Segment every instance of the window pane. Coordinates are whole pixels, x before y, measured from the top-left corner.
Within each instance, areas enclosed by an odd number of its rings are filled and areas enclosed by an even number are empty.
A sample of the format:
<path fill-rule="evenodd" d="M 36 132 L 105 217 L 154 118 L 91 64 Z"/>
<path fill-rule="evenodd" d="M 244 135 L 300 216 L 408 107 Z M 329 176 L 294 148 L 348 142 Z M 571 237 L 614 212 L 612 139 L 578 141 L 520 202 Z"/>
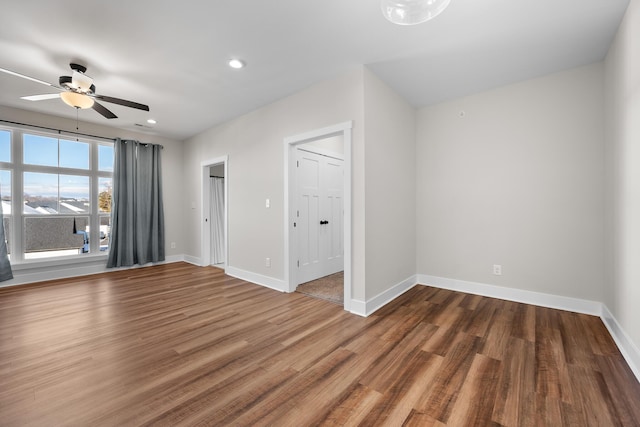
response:
<path fill-rule="evenodd" d="M 11 255 L 11 238 L 12 234 L 11 221 L 11 217 L 9 216 L 4 216 L 3 219 L 4 228 L 5 234 L 5 238 L 7 245 L 7 251 L 8 255 Z"/>
<path fill-rule="evenodd" d="M 89 249 L 88 229 L 89 221 L 89 217 L 85 216 L 68 217 L 52 216 L 47 217 L 24 217 L 25 253 L 25 259 L 30 259 L 74 255 L 88 253 Z"/>
<path fill-rule="evenodd" d="M 99 171 L 107 171 L 112 172 L 114 164 L 114 149 L 112 145 L 98 145 L 99 153 Z"/>
<path fill-rule="evenodd" d="M 11 162 L 11 132 L 4 130 L 0 130 L 0 162 Z"/>
<path fill-rule="evenodd" d="M 59 213 L 64 214 L 79 214 L 83 213 L 90 214 L 90 178 L 86 176 L 63 175 L 59 175 L 59 192 L 60 196 L 59 205 Z"/>
<path fill-rule="evenodd" d="M 99 196 L 98 194 L 99 202 L 99 211 L 102 213 L 111 213 L 112 195 L 112 177 L 107 178 L 101 177 L 99 180 Z"/>
<path fill-rule="evenodd" d="M 110 216 L 100 216 L 100 252 L 109 251 L 110 234 L 111 220 Z"/>
<path fill-rule="evenodd" d="M 60 157 L 58 166 L 63 167 L 89 170 L 89 143 L 61 140 L 59 142 Z"/>
<path fill-rule="evenodd" d="M 39 173 L 29 172 L 25 172 L 23 180 L 23 196 L 24 204 L 23 210 L 24 214 L 54 214 L 58 212 L 58 175 L 54 174 Z"/>
<path fill-rule="evenodd" d="M 0 169 L 0 194 L 2 201 L 3 212 L 6 216 L 11 214 L 11 203 L 12 187 L 11 180 L 12 176 L 10 170 L 4 170 Z"/>
<path fill-rule="evenodd" d="M 11 215 L 12 211 L 11 196 L 11 177 L 12 179 L 11 171 L 7 170 L 0 170 L 0 187 L 1 201 L 3 216 L 3 222 L 8 253 L 10 254 L 11 250 L 11 237 L 12 233 L 11 224 Z"/>
<path fill-rule="evenodd" d="M 24 163 L 28 164 L 58 167 L 58 139 L 46 137 L 25 134 L 23 148 Z"/>

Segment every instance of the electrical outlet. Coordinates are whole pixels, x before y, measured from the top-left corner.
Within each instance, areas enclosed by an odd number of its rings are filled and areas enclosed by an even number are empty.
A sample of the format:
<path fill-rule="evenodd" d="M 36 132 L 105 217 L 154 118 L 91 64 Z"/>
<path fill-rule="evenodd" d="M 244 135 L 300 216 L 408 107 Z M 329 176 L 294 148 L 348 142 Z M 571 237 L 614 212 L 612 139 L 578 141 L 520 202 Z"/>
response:
<path fill-rule="evenodd" d="M 265 267 L 271 267 L 271 262 L 270 258 L 265 258 Z"/>
<path fill-rule="evenodd" d="M 500 265 L 493 265 L 493 274 L 498 276 L 502 275 L 502 266 Z"/>
<path fill-rule="evenodd" d="M 174 249 L 176 248 L 176 244 L 175 242 L 171 242 L 170 247 L 172 248 L 170 249 Z"/>

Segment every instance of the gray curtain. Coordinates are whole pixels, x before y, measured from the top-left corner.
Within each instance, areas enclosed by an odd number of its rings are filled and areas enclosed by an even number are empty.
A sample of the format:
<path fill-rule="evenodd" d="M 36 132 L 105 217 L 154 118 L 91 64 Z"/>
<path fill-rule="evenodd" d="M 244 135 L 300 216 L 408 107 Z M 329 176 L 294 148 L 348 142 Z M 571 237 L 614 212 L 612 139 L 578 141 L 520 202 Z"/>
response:
<path fill-rule="evenodd" d="M 145 144 L 134 141 L 127 141 L 118 139 L 115 143 L 115 155 L 112 210 L 111 219 L 111 240 L 107 267 L 129 266 L 165 260 L 165 244 L 161 173 L 161 146 L 153 144 Z"/>
<path fill-rule="evenodd" d="M 3 211 L 2 207 L 1 198 L 0 196 L 0 281 L 4 281 L 12 279 L 13 277 L 11 266 L 9 260 L 5 234 L 4 223 Z"/>

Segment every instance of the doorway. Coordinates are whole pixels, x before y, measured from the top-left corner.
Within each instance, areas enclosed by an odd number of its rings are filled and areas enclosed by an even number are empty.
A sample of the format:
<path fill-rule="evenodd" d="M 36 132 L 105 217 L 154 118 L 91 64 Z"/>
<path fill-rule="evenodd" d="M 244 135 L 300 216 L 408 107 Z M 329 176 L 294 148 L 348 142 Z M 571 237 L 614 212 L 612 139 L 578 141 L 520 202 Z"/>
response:
<path fill-rule="evenodd" d="M 338 249 L 328 256 L 329 263 L 334 269 L 337 261 L 343 269 L 343 306 L 345 310 L 350 310 L 351 295 L 351 136 L 352 122 L 347 122 L 290 137 L 285 139 L 285 279 L 286 289 L 290 292 L 295 291 L 298 285 L 310 277 L 300 270 L 300 261 L 304 254 L 300 247 L 300 239 L 298 223 L 299 197 L 296 179 L 300 152 L 307 153 L 311 151 L 327 159 L 335 158 L 336 153 L 322 145 L 328 140 L 339 140 L 342 147 L 342 170 L 343 179 L 341 185 L 342 211 L 340 217 L 334 220 L 333 225 L 339 226 L 332 230 L 334 237 L 339 236 Z M 313 226 L 321 228 L 317 230 L 322 234 L 322 226 L 328 235 L 330 227 L 325 226 L 332 224 L 331 219 L 313 217 Z M 328 216 L 326 209 L 315 210 Z M 335 237 L 329 245 L 337 246 Z M 341 257 L 335 257 L 335 253 L 340 253 Z M 329 220 L 329 224 L 324 223 Z"/>
<path fill-rule="evenodd" d="M 206 266 L 212 265 L 219 268 L 225 269 L 228 264 L 228 229 L 227 225 L 228 199 L 228 156 L 208 160 L 201 163 L 202 169 L 202 232 L 201 265 Z"/>

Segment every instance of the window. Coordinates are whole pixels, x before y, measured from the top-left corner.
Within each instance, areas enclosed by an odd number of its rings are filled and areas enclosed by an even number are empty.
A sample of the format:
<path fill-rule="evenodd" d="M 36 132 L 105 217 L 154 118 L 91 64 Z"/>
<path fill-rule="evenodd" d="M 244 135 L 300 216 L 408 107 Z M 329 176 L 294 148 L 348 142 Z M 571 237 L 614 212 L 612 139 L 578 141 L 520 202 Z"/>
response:
<path fill-rule="evenodd" d="M 109 246 L 114 145 L 107 142 L 91 140 L 75 140 L 55 135 L 10 128 L 0 128 L 0 190 L 8 248 L 12 261 L 57 257 L 76 257 L 108 251 Z"/>

